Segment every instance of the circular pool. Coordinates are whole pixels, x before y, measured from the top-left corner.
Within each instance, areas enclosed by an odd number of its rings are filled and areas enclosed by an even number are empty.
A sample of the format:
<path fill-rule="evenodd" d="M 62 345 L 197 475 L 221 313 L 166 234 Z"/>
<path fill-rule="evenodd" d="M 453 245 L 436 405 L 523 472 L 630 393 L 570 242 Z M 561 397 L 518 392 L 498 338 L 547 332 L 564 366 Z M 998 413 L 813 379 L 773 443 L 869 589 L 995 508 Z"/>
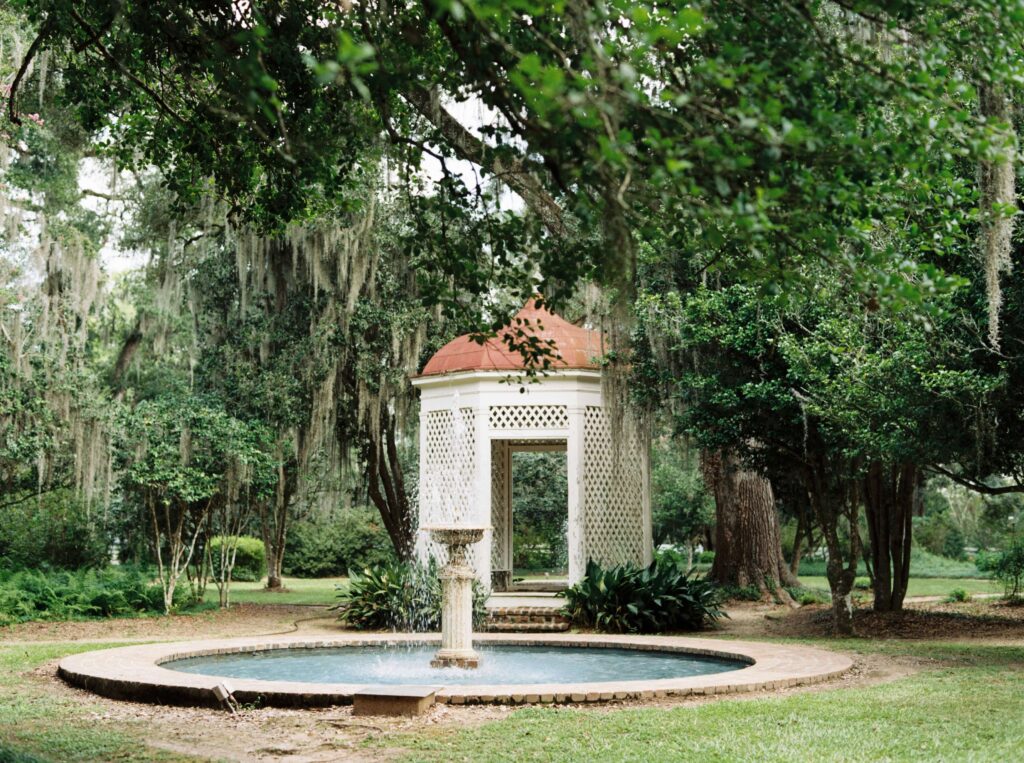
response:
<path fill-rule="evenodd" d="M 351 703 L 355 694 L 380 686 L 431 686 L 438 702 L 456 704 L 497 703 L 567 703 L 759 691 L 819 682 L 840 675 L 852 666 L 850 659 L 835 652 L 795 645 L 670 636 L 628 636 L 564 634 L 475 634 L 474 645 L 482 657 L 480 669 L 429 668 L 429 660 L 440 640 L 436 635 L 348 633 L 320 638 L 300 635 L 139 645 L 86 652 L 66 657 L 60 662 L 57 673 L 69 683 L 112 698 L 167 703 L 217 705 L 215 690 L 227 680 L 239 702 L 279 706 L 325 706 Z"/>
<path fill-rule="evenodd" d="M 556 683 L 586 683 L 615 681 L 627 676 L 633 680 L 681 678 L 731 671 L 747 667 L 749 662 L 687 653 L 611 648 L 598 649 L 575 647 L 545 646 L 489 645 L 479 647 L 480 665 L 474 669 L 429 666 L 436 647 L 420 645 L 363 646 L 310 649 L 286 649 L 194 657 L 163 663 L 165 669 L 196 674 L 274 681 L 298 681 L 322 684 L 345 683 L 363 683 L 381 685 L 437 685 L 460 686 L 477 684 L 504 685 Z"/>

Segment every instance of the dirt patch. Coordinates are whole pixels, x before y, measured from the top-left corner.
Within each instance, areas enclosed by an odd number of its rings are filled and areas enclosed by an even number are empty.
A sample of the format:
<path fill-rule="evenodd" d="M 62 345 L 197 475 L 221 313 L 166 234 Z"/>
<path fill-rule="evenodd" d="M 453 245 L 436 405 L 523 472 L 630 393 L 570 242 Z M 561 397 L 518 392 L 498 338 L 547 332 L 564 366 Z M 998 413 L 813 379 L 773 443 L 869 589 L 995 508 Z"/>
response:
<path fill-rule="evenodd" d="M 1001 601 L 978 600 L 964 603 L 950 603 L 926 601 L 909 603 L 903 612 L 877 613 L 867 607 L 856 610 L 854 620 L 855 633 L 870 633 L 873 639 L 901 639 L 944 640 L 990 638 L 1024 638 L 1024 606 L 1007 604 Z M 729 619 L 722 621 L 716 631 L 707 635 L 717 634 L 740 637 L 822 638 L 832 635 L 832 610 L 826 605 L 810 605 L 795 609 L 760 603 L 730 605 L 728 611 Z"/>

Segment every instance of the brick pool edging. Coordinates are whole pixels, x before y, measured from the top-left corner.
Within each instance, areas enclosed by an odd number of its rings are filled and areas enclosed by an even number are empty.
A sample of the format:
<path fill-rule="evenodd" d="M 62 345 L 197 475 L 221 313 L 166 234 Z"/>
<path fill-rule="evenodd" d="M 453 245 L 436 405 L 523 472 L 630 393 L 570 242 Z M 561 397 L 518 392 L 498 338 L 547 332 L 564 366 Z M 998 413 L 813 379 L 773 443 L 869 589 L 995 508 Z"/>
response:
<path fill-rule="evenodd" d="M 448 686 L 437 688 L 436 702 L 456 705 L 489 703 L 512 704 L 599 702 L 617 699 L 652 699 L 658 697 L 725 694 L 777 689 L 822 682 L 843 674 L 852 667 L 852 660 L 844 655 L 817 648 L 765 642 L 721 641 L 689 637 L 586 634 L 480 634 L 475 634 L 474 641 L 486 644 L 557 647 L 618 648 L 674 652 L 728 658 L 750 663 L 747 667 L 727 672 L 682 678 L 604 682 Z M 295 707 L 314 707 L 351 704 L 353 694 L 372 684 L 326 684 L 217 677 L 173 671 L 160 665 L 181 658 L 291 648 L 313 648 L 439 642 L 438 635 L 389 634 L 356 634 L 317 638 L 303 636 L 238 638 L 140 645 L 86 652 L 66 657 L 59 662 L 58 675 L 69 683 L 107 697 L 146 702 L 195 705 L 218 705 L 212 690 L 223 681 L 229 681 L 236 699 L 243 704 Z"/>

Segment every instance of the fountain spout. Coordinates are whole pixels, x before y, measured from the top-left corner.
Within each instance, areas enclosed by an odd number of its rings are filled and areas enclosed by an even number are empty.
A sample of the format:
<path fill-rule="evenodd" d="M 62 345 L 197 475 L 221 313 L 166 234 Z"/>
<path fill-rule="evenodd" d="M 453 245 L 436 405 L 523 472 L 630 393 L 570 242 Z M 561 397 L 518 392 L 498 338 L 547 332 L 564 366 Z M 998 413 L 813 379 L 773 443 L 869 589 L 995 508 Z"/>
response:
<path fill-rule="evenodd" d="M 431 667 L 449 667 L 476 668 L 479 664 L 479 656 L 472 646 L 473 609 L 472 584 L 475 575 L 467 560 L 467 547 L 483 539 L 484 527 L 475 527 L 452 526 L 427 528 L 434 540 L 448 548 L 448 561 L 441 571 L 440 576 L 442 583 L 442 636 L 441 647 L 431 662 Z"/>

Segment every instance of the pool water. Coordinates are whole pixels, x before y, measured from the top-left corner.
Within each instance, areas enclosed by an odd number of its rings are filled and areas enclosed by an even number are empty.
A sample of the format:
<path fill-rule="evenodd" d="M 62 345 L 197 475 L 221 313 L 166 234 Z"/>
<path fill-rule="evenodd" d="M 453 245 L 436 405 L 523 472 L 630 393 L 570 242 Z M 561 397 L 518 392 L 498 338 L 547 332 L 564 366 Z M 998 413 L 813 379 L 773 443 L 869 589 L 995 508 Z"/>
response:
<path fill-rule="evenodd" d="M 318 683 L 372 684 L 504 685 L 591 682 L 605 682 L 688 677 L 736 670 L 748 666 L 742 661 L 682 653 L 605 648 L 502 646 L 479 646 L 480 665 L 477 669 L 431 668 L 429 664 L 437 645 L 390 645 L 355 647 L 287 649 L 188 658 L 165 663 L 161 667 L 183 672 L 237 678 Z"/>

